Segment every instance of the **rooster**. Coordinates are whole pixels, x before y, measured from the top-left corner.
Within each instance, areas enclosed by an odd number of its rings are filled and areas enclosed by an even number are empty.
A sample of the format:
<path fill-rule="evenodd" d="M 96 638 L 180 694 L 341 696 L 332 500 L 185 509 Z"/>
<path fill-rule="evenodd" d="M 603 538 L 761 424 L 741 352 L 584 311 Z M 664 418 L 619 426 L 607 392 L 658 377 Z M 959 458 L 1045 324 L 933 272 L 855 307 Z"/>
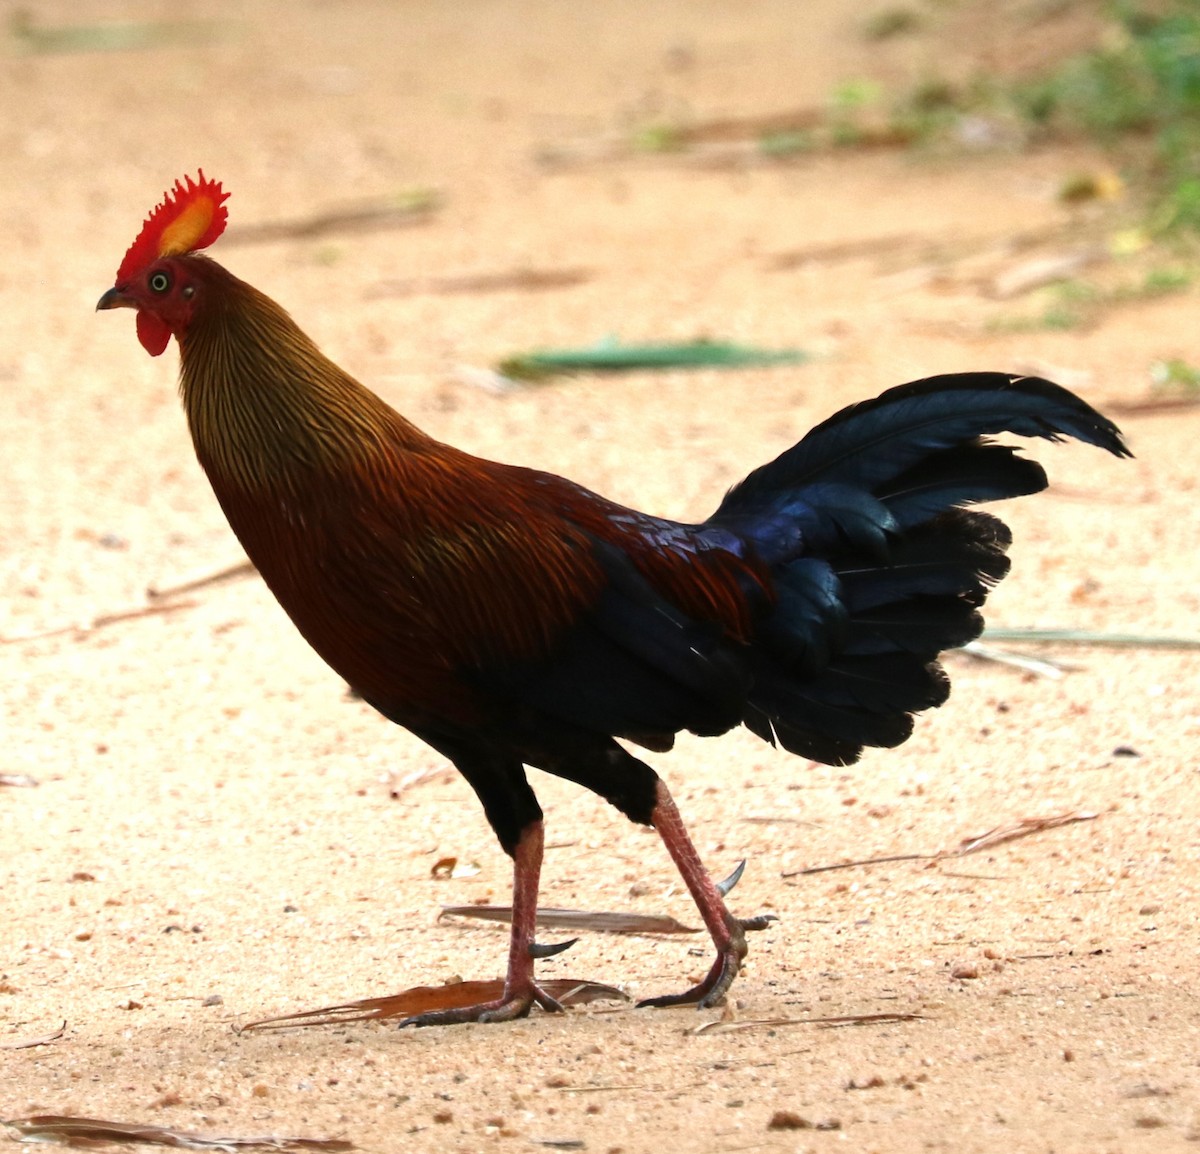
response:
<path fill-rule="evenodd" d="M 746 933 L 771 919 L 734 917 L 723 901 L 735 878 L 712 881 L 664 781 L 626 745 L 665 753 L 681 730 L 713 737 L 740 725 L 791 754 L 837 766 L 854 762 L 865 746 L 894 747 L 910 736 L 914 713 L 942 704 L 949 691 L 938 655 L 979 635 L 986 592 L 1007 572 L 1008 529 L 993 516 L 965 506 L 1037 492 L 1048 484 L 1041 465 L 985 438 L 1003 432 L 1055 441 L 1069 436 L 1128 457 L 1117 427 L 1075 395 L 1045 380 L 986 372 L 945 375 L 912 382 L 842 410 L 728 492 L 710 518 L 692 525 L 635 512 L 555 475 L 480 459 L 426 435 L 322 354 L 281 306 L 201 253 L 226 227 L 228 193 L 201 173 L 177 182 L 148 217 L 97 308 L 134 308 L 140 343 L 154 357 L 178 341 L 181 396 L 197 455 L 230 525 L 275 597 L 313 648 L 369 705 L 449 759 L 472 786 L 514 870 L 512 921 L 505 987 L 497 1000 L 418 1015 L 408 1025 L 505 1020 L 560 1007 L 536 982 L 534 961 L 561 949 L 534 940 L 544 816 L 525 776 L 530 765 L 593 790 L 633 821 L 656 828 L 700 911 L 717 953 L 708 975 L 689 990 L 642 1003 L 715 1005 L 726 994 L 746 955 Z"/>

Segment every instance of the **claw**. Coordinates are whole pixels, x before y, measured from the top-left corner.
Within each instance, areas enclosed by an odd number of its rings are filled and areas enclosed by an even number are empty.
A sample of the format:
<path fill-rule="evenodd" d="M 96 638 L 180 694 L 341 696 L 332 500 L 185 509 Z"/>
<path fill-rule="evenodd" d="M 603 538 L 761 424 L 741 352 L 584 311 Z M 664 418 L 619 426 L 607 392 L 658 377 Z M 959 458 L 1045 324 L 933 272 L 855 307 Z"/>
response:
<path fill-rule="evenodd" d="M 744 872 L 746 865 L 746 860 L 742 859 L 737 865 L 731 873 L 724 879 L 713 884 L 721 897 L 726 897 L 739 882 Z"/>
<path fill-rule="evenodd" d="M 760 931 L 765 929 L 771 924 L 780 920 L 778 917 L 772 914 L 763 914 L 748 918 L 738 920 L 743 932 Z"/>
<path fill-rule="evenodd" d="M 475 1022 L 482 1023 L 505 1022 L 528 1016 L 535 1003 L 549 1013 L 563 1012 L 563 1006 L 534 984 L 529 991 L 476 1005 L 443 1010 L 433 1010 L 407 1018 L 399 1023 L 399 1028 L 417 1028 Z"/>
<path fill-rule="evenodd" d="M 528 950 L 530 957 L 536 959 L 548 958 L 562 953 L 577 943 L 580 939 L 574 938 L 562 942 L 545 944 L 534 942 L 529 943 Z"/>
<path fill-rule="evenodd" d="M 694 1004 L 699 1009 L 709 1008 L 722 1000 L 739 972 L 740 959 L 732 949 L 719 954 L 709 973 L 702 982 L 680 994 L 660 996 L 641 1000 L 636 1003 L 636 1008 L 659 1008 Z"/>

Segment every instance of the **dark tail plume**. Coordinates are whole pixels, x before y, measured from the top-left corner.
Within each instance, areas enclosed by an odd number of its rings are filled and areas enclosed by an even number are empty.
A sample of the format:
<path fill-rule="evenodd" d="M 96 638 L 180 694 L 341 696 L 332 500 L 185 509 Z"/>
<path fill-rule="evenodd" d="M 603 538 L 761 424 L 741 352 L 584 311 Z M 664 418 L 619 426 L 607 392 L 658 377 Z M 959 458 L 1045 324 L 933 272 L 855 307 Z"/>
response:
<path fill-rule="evenodd" d="M 1009 530 L 993 516 L 964 506 L 1039 492 L 1048 484 L 1042 466 L 984 438 L 1003 433 L 1059 441 L 1071 436 L 1122 457 L 1130 455 L 1115 425 L 1069 391 L 1044 380 L 992 373 L 935 376 L 889 390 L 876 399 L 848 407 L 814 428 L 804 439 L 731 490 L 709 523 L 744 539 L 772 569 L 776 580 L 777 604 L 756 638 L 753 688 L 743 721 L 754 733 L 803 756 L 837 764 L 855 760 L 864 745 L 895 746 L 911 733 L 912 713 L 944 702 L 949 684 L 936 659 L 941 651 L 976 638 L 984 625 L 978 610 L 992 585 L 1008 572 Z"/>

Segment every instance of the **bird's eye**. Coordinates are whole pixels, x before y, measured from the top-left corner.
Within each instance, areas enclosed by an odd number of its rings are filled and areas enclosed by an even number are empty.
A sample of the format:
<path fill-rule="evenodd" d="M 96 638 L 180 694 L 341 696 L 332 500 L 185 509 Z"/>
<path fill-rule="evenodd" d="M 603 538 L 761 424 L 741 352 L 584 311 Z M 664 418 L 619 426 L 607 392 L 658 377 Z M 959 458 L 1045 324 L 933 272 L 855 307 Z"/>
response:
<path fill-rule="evenodd" d="M 151 291 L 158 295 L 162 295 L 168 292 L 171 286 L 171 278 L 167 272 L 160 270 L 152 274 L 149 279 L 148 284 Z"/>

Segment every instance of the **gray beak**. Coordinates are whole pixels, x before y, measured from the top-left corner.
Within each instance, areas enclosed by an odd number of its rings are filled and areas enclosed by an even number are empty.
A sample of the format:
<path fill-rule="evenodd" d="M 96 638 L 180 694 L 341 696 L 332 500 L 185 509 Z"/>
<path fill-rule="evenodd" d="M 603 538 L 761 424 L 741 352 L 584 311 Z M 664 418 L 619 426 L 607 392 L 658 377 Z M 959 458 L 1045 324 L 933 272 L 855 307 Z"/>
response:
<path fill-rule="evenodd" d="M 124 293 L 116 286 L 103 293 L 96 306 L 97 311 L 124 307 L 137 308 L 135 301 Z"/>

